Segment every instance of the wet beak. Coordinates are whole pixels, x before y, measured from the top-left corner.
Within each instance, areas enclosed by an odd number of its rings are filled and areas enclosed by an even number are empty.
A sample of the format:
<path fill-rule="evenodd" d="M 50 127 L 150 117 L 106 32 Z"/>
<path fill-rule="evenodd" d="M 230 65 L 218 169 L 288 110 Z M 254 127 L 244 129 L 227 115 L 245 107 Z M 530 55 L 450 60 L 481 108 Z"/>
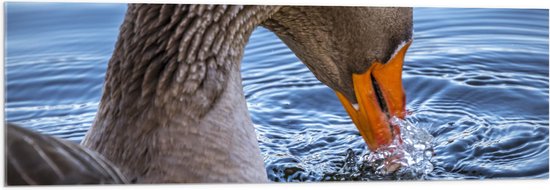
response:
<path fill-rule="evenodd" d="M 358 104 L 351 104 L 349 100 L 339 92 L 335 92 L 372 152 L 379 148 L 390 144 L 395 137 L 401 142 L 399 127 L 391 124 L 390 120 L 393 116 L 404 120 L 405 114 L 405 102 L 406 104 L 404 89 L 402 83 L 402 70 L 405 53 L 412 42 L 409 42 L 400 49 L 398 53 L 385 64 L 378 62 L 374 62 L 368 70 L 361 74 L 354 74 L 352 75 L 354 89 Z"/>

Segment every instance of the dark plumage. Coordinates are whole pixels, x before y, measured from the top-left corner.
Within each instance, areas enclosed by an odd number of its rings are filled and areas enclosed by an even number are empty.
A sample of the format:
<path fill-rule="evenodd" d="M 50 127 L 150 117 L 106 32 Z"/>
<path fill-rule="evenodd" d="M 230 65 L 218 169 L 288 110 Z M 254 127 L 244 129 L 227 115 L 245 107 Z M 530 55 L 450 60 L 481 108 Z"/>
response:
<path fill-rule="evenodd" d="M 95 152 L 76 144 L 52 137 L 38 134 L 37 133 L 8 123 L 7 128 L 7 185 L 50 185 L 73 184 L 114 184 L 127 183 L 126 178 L 111 163 Z"/>

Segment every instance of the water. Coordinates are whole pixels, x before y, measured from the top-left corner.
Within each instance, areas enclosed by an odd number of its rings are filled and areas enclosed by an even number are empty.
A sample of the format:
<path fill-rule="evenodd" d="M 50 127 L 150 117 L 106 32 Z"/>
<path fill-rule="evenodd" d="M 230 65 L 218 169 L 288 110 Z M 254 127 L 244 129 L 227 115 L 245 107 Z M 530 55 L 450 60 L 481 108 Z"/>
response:
<path fill-rule="evenodd" d="M 328 173 L 323 176 L 322 180 L 338 181 L 347 180 L 369 181 L 370 180 L 412 180 L 423 179 L 434 170 L 431 160 L 433 156 L 433 146 L 432 142 L 433 136 L 423 129 L 414 125 L 408 121 L 393 117 L 390 122 L 395 126 L 399 126 L 401 134 L 401 138 L 394 138 L 391 144 L 379 148 L 374 152 L 369 151 L 361 157 L 357 157 L 352 149 L 347 150 L 344 166 L 339 170 L 332 173 Z"/>
<path fill-rule="evenodd" d="M 409 156 L 421 160 L 404 160 L 411 167 L 403 167 L 393 174 L 384 175 L 371 163 L 376 163 L 377 156 L 368 151 L 365 144 L 332 90 L 320 83 L 281 41 L 266 29 L 260 28 L 254 31 L 246 48 L 242 66 L 243 82 L 248 105 L 257 133 L 269 178 L 273 181 L 287 181 L 417 179 L 438 180 L 443 179 L 548 178 L 548 139 L 549 133 L 548 88 L 548 10 L 500 9 L 465 9 L 415 8 L 414 13 L 414 41 L 407 54 L 403 73 L 409 116 L 399 124 L 415 135 L 416 141 L 425 143 L 426 147 L 411 147 L 425 150 L 411 152 L 428 154 Z M 40 132 L 79 142 L 92 123 L 99 101 L 107 63 L 113 49 L 126 6 L 119 4 L 67 4 L 45 3 L 39 4 L 7 3 L 6 87 L 6 120 Z M 425 130 L 429 135 L 421 136 Z"/>

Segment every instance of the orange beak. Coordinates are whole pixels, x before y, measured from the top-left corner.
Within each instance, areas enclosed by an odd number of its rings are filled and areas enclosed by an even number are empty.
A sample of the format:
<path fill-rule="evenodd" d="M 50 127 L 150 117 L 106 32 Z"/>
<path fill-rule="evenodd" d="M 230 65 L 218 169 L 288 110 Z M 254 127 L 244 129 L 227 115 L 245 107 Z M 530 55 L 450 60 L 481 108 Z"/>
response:
<path fill-rule="evenodd" d="M 367 71 L 361 74 L 353 74 L 352 78 L 355 94 L 359 105 L 352 105 L 339 91 L 335 92 L 372 152 L 379 148 L 390 144 L 394 138 L 398 138 L 399 142 L 401 142 L 399 127 L 391 124 L 390 120 L 393 116 L 404 120 L 405 114 L 405 105 L 406 99 L 404 89 L 402 83 L 402 70 L 405 53 L 412 42 L 408 42 L 405 46 L 402 47 L 396 55 L 385 64 L 375 61 Z"/>

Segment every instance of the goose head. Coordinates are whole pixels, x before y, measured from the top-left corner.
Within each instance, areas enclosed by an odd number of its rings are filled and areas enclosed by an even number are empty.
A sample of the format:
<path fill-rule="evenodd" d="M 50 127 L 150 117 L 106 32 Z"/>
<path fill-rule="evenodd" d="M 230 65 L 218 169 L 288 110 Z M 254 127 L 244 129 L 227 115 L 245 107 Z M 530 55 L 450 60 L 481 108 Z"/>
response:
<path fill-rule="evenodd" d="M 164 5 L 130 4 L 120 31 L 118 40 L 107 70 L 103 95 L 94 123 L 83 141 L 84 145 L 97 151 L 118 166 L 129 179 L 139 182 L 184 182 L 265 181 L 266 175 L 253 126 L 247 111 L 240 73 L 240 62 L 245 44 L 255 27 L 261 25 L 274 32 L 307 66 L 319 80 L 334 90 L 372 151 L 389 143 L 399 132 L 388 122 L 391 117 L 404 117 L 405 98 L 401 81 L 401 72 L 404 54 L 411 40 L 412 30 L 412 8 L 346 7 L 329 7 L 206 5 Z"/>
<path fill-rule="evenodd" d="M 389 122 L 392 117 L 405 118 L 405 95 L 402 85 L 401 77 L 404 55 L 411 41 L 412 31 L 412 8 L 342 7 L 284 7 L 262 24 L 278 35 L 315 75 L 322 82 L 334 90 L 358 129 L 370 149 L 375 150 L 382 146 L 387 145 L 395 138 L 399 138 L 399 128 L 394 126 Z"/>

